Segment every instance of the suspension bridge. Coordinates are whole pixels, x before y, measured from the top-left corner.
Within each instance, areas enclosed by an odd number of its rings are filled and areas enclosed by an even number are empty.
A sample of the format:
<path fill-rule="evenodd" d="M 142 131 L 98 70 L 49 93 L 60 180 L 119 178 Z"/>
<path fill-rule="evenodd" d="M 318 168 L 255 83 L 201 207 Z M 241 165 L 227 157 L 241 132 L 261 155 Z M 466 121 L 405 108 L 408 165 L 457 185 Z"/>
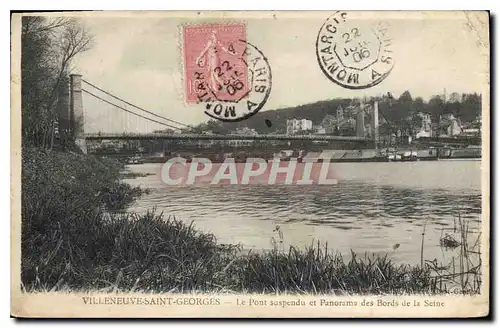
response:
<path fill-rule="evenodd" d="M 217 133 L 194 133 L 192 126 L 132 103 L 93 83 L 84 79 L 79 75 L 70 75 L 69 87 L 63 97 L 67 101 L 63 100 L 59 110 L 60 124 L 59 129 L 63 135 L 72 137 L 83 151 L 87 153 L 87 141 L 112 140 L 132 140 L 171 141 L 177 144 L 181 141 L 214 141 L 218 140 L 249 141 L 259 140 L 264 141 L 313 142 L 347 143 L 360 146 L 374 141 L 358 136 L 304 135 L 268 134 L 249 135 L 229 133 L 225 134 Z"/>

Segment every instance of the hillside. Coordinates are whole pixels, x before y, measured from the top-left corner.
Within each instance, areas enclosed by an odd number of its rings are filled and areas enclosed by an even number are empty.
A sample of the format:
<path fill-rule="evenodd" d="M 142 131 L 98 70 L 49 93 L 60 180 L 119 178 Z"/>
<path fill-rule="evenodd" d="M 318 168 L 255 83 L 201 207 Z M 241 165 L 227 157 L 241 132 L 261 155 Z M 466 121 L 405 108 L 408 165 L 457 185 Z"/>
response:
<path fill-rule="evenodd" d="M 375 99 L 379 101 L 379 114 L 380 120 L 386 119 L 394 126 L 403 125 L 406 118 L 417 112 L 431 113 L 432 119 L 436 122 L 441 114 L 452 113 L 463 122 L 471 122 L 481 115 L 481 95 L 476 93 L 459 95 L 458 93 L 452 93 L 445 103 L 441 96 L 435 96 L 425 103 L 421 97 L 413 98 L 407 90 L 397 100 L 389 94 L 381 98 L 371 98 L 364 101 L 371 104 Z M 246 120 L 239 122 L 221 122 L 211 121 L 199 125 L 194 128 L 203 131 L 211 130 L 215 133 L 225 133 L 244 127 L 253 128 L 259 133 L 286 132 L 286 120 L 294 118 L 312 120 L 314 126 L 319 125 L 327 114 L 336 116 L 336 111 L 339 106 L 346 107 L 352 103 L 353 99 L 341 98 L 336 99 L 325 100 L 303 105 L 272 110 L 262 111 Z"/>

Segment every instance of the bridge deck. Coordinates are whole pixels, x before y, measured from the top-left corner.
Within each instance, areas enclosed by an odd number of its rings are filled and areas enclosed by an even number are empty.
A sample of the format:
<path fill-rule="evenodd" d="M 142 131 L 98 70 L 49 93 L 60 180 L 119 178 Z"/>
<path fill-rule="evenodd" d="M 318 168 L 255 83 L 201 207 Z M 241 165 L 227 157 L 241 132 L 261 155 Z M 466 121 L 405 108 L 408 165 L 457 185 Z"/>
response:
<path fill-rule="evenodd" d="M 362 142 L 368 142 L 372 140 L 360 137 L 341 136 L 321 135 L 273 135 L 269 134 L 253 135 L 220 134 L 176 134 L 158 133 L 136 134 L 132 134 L 128 133 L 124 134 L 112 133 L 91 133 L 85 135 L 85 139 L 92 140 L 121 140 L 152 140 L 150 139 L 157 140 L 296 140 L 339 141 Z"/>

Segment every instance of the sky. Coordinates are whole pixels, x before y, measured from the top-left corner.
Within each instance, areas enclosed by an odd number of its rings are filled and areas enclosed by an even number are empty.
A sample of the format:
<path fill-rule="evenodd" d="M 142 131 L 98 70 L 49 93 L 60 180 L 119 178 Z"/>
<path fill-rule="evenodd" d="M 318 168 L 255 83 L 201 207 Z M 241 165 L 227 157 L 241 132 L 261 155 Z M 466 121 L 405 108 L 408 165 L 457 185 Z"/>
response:
<path fill-rule="evenodd" d="M 182 24 L 245 23 L 247 40 L 258 47 L 268 59 L 272 72 L 272 92 L 262 111 L 294 106 L 339 97 L 356 97 L 380 95 L 390 92 L 397 97 L 407 89 L 414 97 L 420 96 L 428 100 L 432 95 L 455 92 L 484 92 L 488 90 L 489 66 L 488 17 L 480 14 L 459 12 L 430 12 L 424 13 L 380 12 L 368 14 L 370 20 L 382 20 L 389 24 L 389 34 L 393 41 L 395 65 L 389 76 L 379 85 L 361 90 L 346 89 L 328 80 L 320 68 L 316 59 L 315 41 L 320 28 L 331 13 L 317 12 L 203 13 L 157 13 L 140 15 L 120 14 L 112 16 L 108 13 L 83 17 L 82 22 L 94 36 L 93 48 L 78 57 L 73 64 L 74 71 L 82 75 L 84 79 L 111 92 L 116 95 L 160 115 L 188 124 L 197 124 L 210 119 L 199 105 L 186 103 L 182 57 Z M 109 132 L 126 131 L 146 132 L 162 126 L 142 123 L 142 119 L 121 115 L 109 105 L 84 94 L 85 122 L 87 132 L 105 131 Z M 352 19 L 363 19 L 368 13 L 348 13 Z"/>

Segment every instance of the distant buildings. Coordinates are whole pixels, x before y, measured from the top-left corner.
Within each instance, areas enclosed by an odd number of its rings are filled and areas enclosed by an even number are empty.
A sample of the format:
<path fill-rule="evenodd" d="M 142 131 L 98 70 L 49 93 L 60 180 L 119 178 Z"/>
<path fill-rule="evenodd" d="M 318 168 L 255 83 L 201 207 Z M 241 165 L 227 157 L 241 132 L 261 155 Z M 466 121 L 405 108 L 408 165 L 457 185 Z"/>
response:
<path fill-rule="evenodd" d="M 254 140 L 240 140 L 234 139 L 236 140 L 229 140 L 228 139 L 227 144 L 234 147 L 243 147 L 252 145 L 254 142 Z M 242 127 L 244 128 L 238 128 L 231 134 L 240 135 L 244 135 L 251 136 L 258 135 L 258 133 L 255 129 L 251 129 L 247 127 Z"/>
<path fill-rule="evenodd" d="M 317 126 L 314 128 L 314 132 L 317 134 L 326 134 L 326 129 L 322 126 Z"/>
<path fill-rule="evenodd" d="M 287 134 L 295 134 L 302 131 L 311 131 L 313 127 L 312 125 L 312 121 L 311 120 L 303 119 L 287 119 L 287 125 L 286 123 L 287 130 Z"/>
<path fill-rule="evenodd" d="M 439 119 L 439 128 L 438 135 L 441 137 L 451 137 L 462 134 L 462 126 L 460 120 L 450 113 L 446 113 L 448 114 L 442 114 Z"/>
<path fill-rule="evenodd" d="M 323 119 L 320 125 L 322 127 L 325 129 L 325 133 L 328 134 L 332 134 L 336 132 L 337 131 L 338 123 L 337 118 L 333 115 L 327 114 Z"/>
<path fill-rule="evenodd" d="M 233 133 L 233 134 L 244 135 L 258 135 L 258 132 L 253 128 L 251 129 L 245 126 L 246 127 L 241 128 L 237 128 Z"/>
<path fill-rule="evenodd" d="M 140 140 L 98 140 L 88 144 L 88 152 L 99 152 L 112 153 L 129 152 L 131 151 L 136 152 L 143 152 L 145 149 L 141 145 Z"/>
<path fill-rule="evenodd" d="M 345 119 L 341 122 L 339 122 L 338 127 L 338 131 L 339 135 L 350 136 L 355 135 L 356 133 L 356 121 L 354 118 L 348 117 L 350 118 Z"/>
<path fill-rule="evenodd" d="M 417 139 L 421 137 L 431 137 L 432 135 L 432 122 L 431 115 L 426 113 L 419 112 L 417 115 L 421 120 L 421 125 L 420 130 L 416 132 L 415 136 Z"/>
<path fill-rule="evenodd" d="M 344 111 L 343 107 L 339 105 L 336 111 L 336 116 L 337 122 L 342 122 L 344 119 Z"/>
<path fill-rule="evenodd" d="M 482 120 L 480 116 L 479 115 L 476 119 L 471 122 L 467 123 L 465 123 L 462 127 L 462 135 L 472 137 L 479 137 L 481 136 L 481 132 Z"/>
<path fill-rule="evenodd" d="M 462 130 L 462 135 L 470 137 L 480 137 L 481 135 L 481 130 L 478 128 L 466 128 Z"/>
<path fill-rule="evenodd" d="M 440 115 L 438 120 L 433 121 L 430 114 L 420 112 L 416 114 L 421 120 L 420 129 L 415 133 L 414 137 L 417 139 L 423 137 L 455 137 L 460 136 L 479 137 L 481 133 L 481 125 L 479 120 L 477 119 L 471 122 L 461 122 L 460 118 L 456 117 L 453 113 L 448 113 Z"/>

